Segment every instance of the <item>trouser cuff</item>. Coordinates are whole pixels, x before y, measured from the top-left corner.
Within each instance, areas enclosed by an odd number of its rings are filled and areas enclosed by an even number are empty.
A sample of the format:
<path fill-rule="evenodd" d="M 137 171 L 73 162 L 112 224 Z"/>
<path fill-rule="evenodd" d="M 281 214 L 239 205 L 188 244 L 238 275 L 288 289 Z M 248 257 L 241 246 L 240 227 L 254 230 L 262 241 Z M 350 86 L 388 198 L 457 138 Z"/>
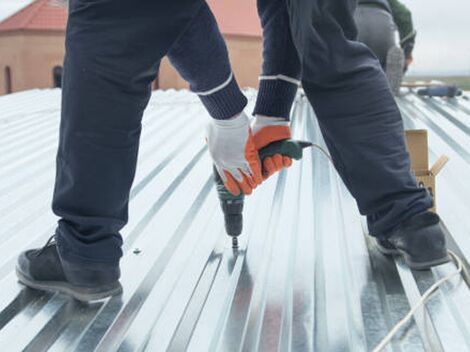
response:
<path fill-rule="evenodd" d="M 289 120 L 291 108 L 297 92 L 298 86 L 297 84 L 278 79 L 273 80 L 261 80 L 259 86 L 259 90 L 253 114 L 256 114 L 273 117 L 280 117 Z"/>
<path fill-rule="evenodd" d="M 88 242 L 79 239 L 80 233 L 76 230 L 72 224 L 61 219 L 55 233 L 56 241 L 59 254 L 62 260 L 79 265 L 99 265 L 107 267 L 117 267 L 123 254 L 122 249 L 122 238 L 118 235 L 113 235 L 105 236 L 98 241 Z M 94 233 L 95 237 L 99 237 L 100 233 Z"/>
<path fill-rule="evenodd" d="M 234 76 L 233 76 L 226 86 L 212 93 L 197 93 L 203 104 L 211 116 L 215 119 L 221 120 L 230 118 L 242 112 L 247 104 L 247 99 L 241 91 Z"/>

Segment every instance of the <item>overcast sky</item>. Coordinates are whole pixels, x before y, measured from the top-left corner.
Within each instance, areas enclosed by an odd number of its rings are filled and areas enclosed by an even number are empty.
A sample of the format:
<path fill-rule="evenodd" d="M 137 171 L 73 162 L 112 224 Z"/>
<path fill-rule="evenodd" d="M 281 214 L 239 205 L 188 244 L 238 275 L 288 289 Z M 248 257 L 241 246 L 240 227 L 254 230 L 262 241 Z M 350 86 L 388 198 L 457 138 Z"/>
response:
<path fill-rule="evenodd" d="M 414 55 L 415 59 L 410 74 L 457 75 L 470 75 L 470 0 L 401 0 L 412 10 L 415 24 L 418 31 L 418 37 Z M 31 2 L 31 0 L 0 0 L 0 21 L 23 6 Z"/>
<path fill-rule="evenodd" d="M 0 0 L 0 21 L 9 16 L 15 12 L 22 7 L 30 3 L 32 1 L 30 0 Z"/>
<path fill-rule="evenodd" d="M 461 74 L 470 75 L 470 0 L 402 0 L 412 11 L 414 20 L 418 33 L 415 54 L 414 53 L 415 60 L 411 73 L 422 74 Z"/>

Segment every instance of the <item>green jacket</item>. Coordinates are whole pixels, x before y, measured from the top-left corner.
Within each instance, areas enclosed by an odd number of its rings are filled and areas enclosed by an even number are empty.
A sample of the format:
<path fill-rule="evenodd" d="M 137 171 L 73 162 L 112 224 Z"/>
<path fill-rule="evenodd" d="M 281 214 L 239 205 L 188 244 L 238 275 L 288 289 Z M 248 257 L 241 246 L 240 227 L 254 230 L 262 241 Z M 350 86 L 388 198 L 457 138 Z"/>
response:
<path fill-rule="evenodd" d="M 411 12 L 404 4 L 397 0 L 388 0 L 391 10 L 392 15 L 397 26 L 399 32 L 401 45 L 405 52 L 406 57 L 410 57 L 414 46 L 416 35 L 416 30 L 414 29 Z"/>

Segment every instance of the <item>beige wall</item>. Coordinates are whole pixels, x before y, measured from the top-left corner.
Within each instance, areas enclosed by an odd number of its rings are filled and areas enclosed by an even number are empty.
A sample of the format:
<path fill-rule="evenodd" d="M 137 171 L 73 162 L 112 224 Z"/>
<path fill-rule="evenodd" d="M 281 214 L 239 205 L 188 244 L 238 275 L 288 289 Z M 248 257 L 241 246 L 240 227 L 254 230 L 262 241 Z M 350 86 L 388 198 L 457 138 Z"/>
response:
<path fill-rule="evenodd" d="M 64 32 L 48 32 L 21 31 L 0 33 L 0 95 L 5 93 L 5 67 L 10 66 L 13 92 L 35 88 L 48 88 L 53 87 L 53 77 L 52 73 L 53 67 L 62 65 L 64 52 Z M 226 38 L 232 65 L 238 82 L 241 87 L 257 87 L 261 63 L 261 39 L 256 37 L 228 36 Z M 160 89 L 176 88 L 175 89 L 187 88 L 187 84 L 176 72 L 165 57 L 160 67 L 159 84 Z"/>
<path fill-rule="evenodd" d="M 258 88 L 258 77 L 260 73 L 262 61 L 262 45 L 261 38 L 254 37 L 234 36 L 226 36 L 227 44 L 232 65 L 237 81 L 242 88 L 251 87 Z M 187 88 L 188 84 L 182 79 L 168 61 L 165 57 L 160 67 L 159 80 L 159 88 L 164 89 L 174 88 L 176 89 Z"/>
<path fill-rule="evenodd" d="M 235 36 L 227 38 L 227 44 L 233 69 L 239 84 L 242 88 L 250 87 L 254 88 L 258 88 L 258 78 L 261 72 L 262 58 L 262 39 L 259 37 L 246 37 Z"/>
<path fill-rule="evenodd" d="M 62 66 L 63 62 L 64 48 L 64 32 L 48 32 L 22 31 L 20 32 L 10 32 L 0 33 L 0 94 L 5 94 L 5 67 L 9 66 L 11 70 L 12 88 L 13 92 L 18 91 L 35 88 L 44 88 L 53 87 L 53 78 L 52 71 L 54 66 Z"/>

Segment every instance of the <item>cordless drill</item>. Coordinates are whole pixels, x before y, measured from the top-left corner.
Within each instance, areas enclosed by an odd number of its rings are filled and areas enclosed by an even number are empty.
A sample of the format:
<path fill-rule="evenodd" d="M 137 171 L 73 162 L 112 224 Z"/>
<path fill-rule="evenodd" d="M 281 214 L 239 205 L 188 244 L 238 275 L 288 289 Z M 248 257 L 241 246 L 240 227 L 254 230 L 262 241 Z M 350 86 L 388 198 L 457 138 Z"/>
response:
<path fill-rule="evenodd" d="M 237 196 L 235 196 L 226 189 L 215 167 L 214 168 L 214 174 L 218 195 L 223 213 L 224 213 L 225 227 L 227 234 L 232 237 L 232 244 L 233 248 L 238 248 L 238 237 L 241 233 L 243 228 L 243 216 L 244 196 L 242 192 Z M 259 150 L 259 155 L 261 162 L 267 157 L 271 157 L 276 154 L 280 154 L 299 161 L 302 157 L 304 148 L 312 146 L 310 142 L 288 139 L 286 140 L 276 141 Z"/>

